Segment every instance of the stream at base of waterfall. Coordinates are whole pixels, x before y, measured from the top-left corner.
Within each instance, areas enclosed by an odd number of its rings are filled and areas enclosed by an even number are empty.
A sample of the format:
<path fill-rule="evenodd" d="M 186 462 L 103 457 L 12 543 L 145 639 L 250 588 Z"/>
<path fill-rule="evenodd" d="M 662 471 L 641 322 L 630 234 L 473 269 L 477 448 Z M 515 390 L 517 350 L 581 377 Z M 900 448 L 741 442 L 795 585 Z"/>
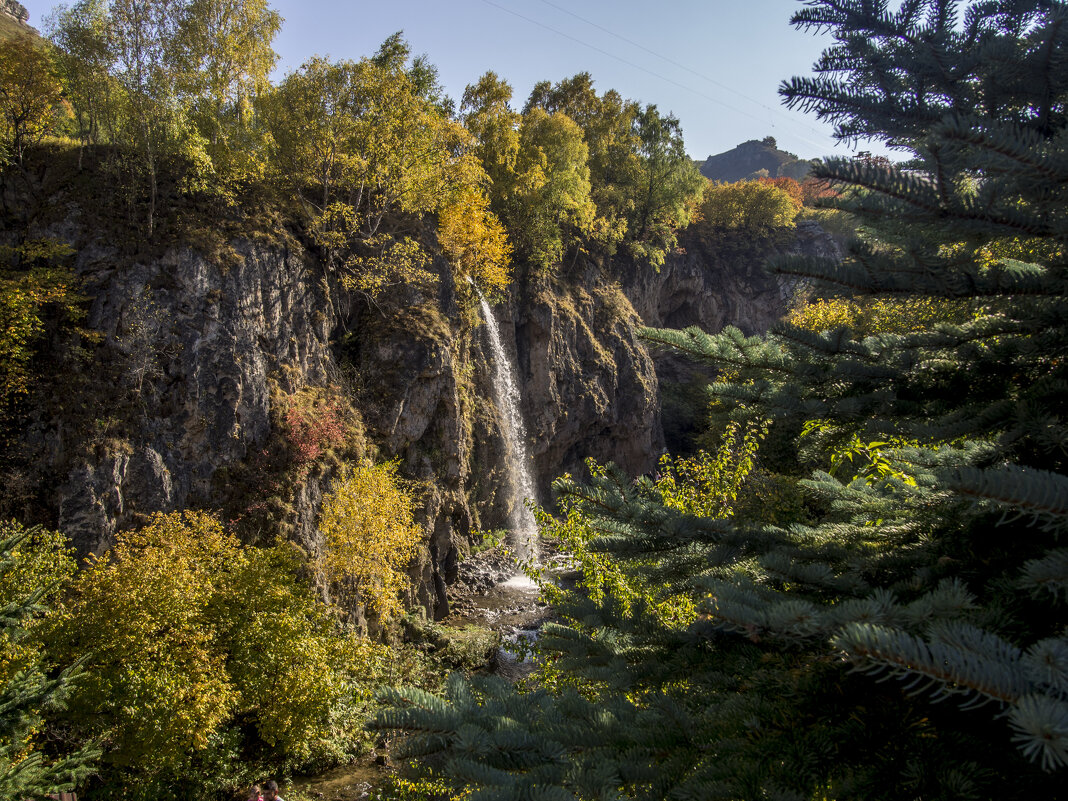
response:
<path fill-rule="evenodd" d="M 522 413 L 517 371 L 504 346 L 497 321 L 486 298 L 479 292 L 480 307 L 486 326 L 492 360 L 494 401 L 497 408 L 506 462 L 508 522 L 504 547 L 486 550 L 460 564 L 456 582 L 448 588 L 450 614 L 440 625 L 459 628 L 472 625 L 491 629 L 499 634 L 501 646 L 483 668 L 514 682 L 530 674 L 534 666 L 527 647 L 533 643 L 541 626 L 552 617 L 552 609 L 540 601 L 538 587 L 519 567 L 520 563 L 536 564 L 556 579 L 567 572 L 567 561 L 539 546 L 537 524 L 527 501 L 537 502 L 532 458 Z M 296 782 L 302 792 L 327 801 L 363 801 L 392 772 L 387 758 L 373 762 L 366 760 Z"/>

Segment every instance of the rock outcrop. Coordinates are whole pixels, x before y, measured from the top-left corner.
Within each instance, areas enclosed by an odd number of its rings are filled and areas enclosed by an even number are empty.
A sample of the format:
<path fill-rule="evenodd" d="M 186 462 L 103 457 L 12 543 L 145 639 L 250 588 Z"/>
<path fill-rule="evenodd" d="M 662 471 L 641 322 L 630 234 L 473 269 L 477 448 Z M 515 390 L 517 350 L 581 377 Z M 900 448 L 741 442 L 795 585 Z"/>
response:
<path fill-rule="evenodd" d="M 492 371 L 477 307 L 457 293 L 443 264 L 437 288 L 404 290 L 380 304 L 345 300 L 312 254 L 296 248 L 236 241 L 226 259 L 207 257 L 190 248 L 175 248 L 155 257 L 129 260 L 94 244 L 79 243 L 76 266 L 91 300 L 87 323 L 102 338 L 92 361 L 99 374 L 85 377 L 87 420 L 36 420 L 41 455 L 55 474 L 54 523 L 71 537 L 80 553 L 102 552 L 120 530 L 143 523 L 151 513 L 193 507 L 230 509 L 233 477 L 266 452 L 279 416 L 276 399 L 313 386 L 344 385 L 358 414 L 370 458 L 399 460 L 402 474 L 415 483 L 427 544 L 412 570 L 419 602 L 440 617 L 447 607 L 445 590 L 474 530 L 503 526 L 506 508 L 500 439 L 490 382 Z M 641 472 L 660 449 L 658 407 L 652 363 L 634 336 L 638 318 L 617 287 L 600 286 L 591 275 L 522 295 L 498 311 L 518 361 L 542 490 L 560 472 L 580 469 L 586 454 Z M 317 510 L 335 472 L 315 467 L 282 491 L 283 530 L 309 553 L 317 551 Z"/>
<path fill-rule="evenodd" d="M 515 324 L 519 370 L 536 471 L 543 499 L 548 500 L 548 483 L 565 472 L 577 475 L 585 474 L 584 459 L 591 457 L 601 462 L 612 461 L 635 476 L 651 470 L 663 448 L 656 377 L 652 360 L 636 335 L 642 322 L 617 283 L 590 264 L 584 273 L 568 281 L 560 281 L 521 293 L 516 305 Z"/>
<path fill-rule="evenodd" d="M 760 176 L 769 177 L 788 177 L 801 181 L 811 169 L 811 162 L 800 159 L 792 153 L 779 150 L 774 137 L 767 137 L 762 140 L 749 140 L 728 151 L 710 156 L 698 166 L 702 174 L 711 180 L 731 182 Z"/>
<path fill-rule="evenodd" d="M 0 14 L 10 18 L 22 25 L 27 26 L 29 17 L 29 12 L 23 5 L 15 0 L 3 0 L 0 3 Z"/>
<path fill-rule="evenodd" d="M 82 554 L 106 549 L 118 530 L 140 524 L 153 512 L 195 507 L 228 509 L 234 492 L 232 478 L 264 455 L 278 424 L 277 398 L 315 387 L 342 386 L 359 420 L 365 456 L 397 460 L 418 495 L 426 547 L 412 568 L 418 602 L 439 618 L 448 608 L 446 592 L 474 531 L 502 526 L 507 507 L 501 443 L 491 387 L 492 370 L 476 303 L 453 285 L 446 265 L 435 265 L 441 279 L 436 287 L 402 290 L 379 304 L 344 298 L 315 256 L 300 246 L 232 241 L 227 258 L 209 257 L 185 246 L 151 257 L 124 259 L 95 244 L 79 242 L 76 266 L 91 300 L 87 324 L 103 338 L 91 363 L 100 374 L 83 378 L 93 397 L 80 424 L 56 414 L 34 420 L 35 450 L 53 473 L 53 522 L 71 536 Z M 657 369 L 635 332 L 640 325 L 765 328 L 782 313 L 792 288 L 760 270 L 763 253 L 746 246 L 731 255 L 692 241 L 659 272 L 637 265 L 580 263 L 563 278 L 525 284 L 497 311 L 508 349 L 515 355 L 542 502 L 552 479 L 564 472 L 582 475 L 584 458 L 615 462 L 634 475 L 649 471 L 663 449 Z M 316 520 L 323 497 L 336 473 L 335 467 L 319 463 L 281 490 L 283 531 L 309 553 L 319 548 Z M 793 249 L 825 247 L 817 230 L 801 228 Z"/>
<path fill-rule="evenodd" d="M 624 265 L 622 287 L 646 326 L 682 329 L 694 325 L 713 334 L 731 325 L 750 335 L 766 332 L 788 309 L 798 289 L 797 282 L 769 274 L 763 267 L 767 259 L 775 254 L 795 253 L 836 258 L 840 255 L 834 240 L 813 222 L 800 222 L 794 230 L 758 238 L 741 232 L 706 239 L 693 230 L 682 233 L 682 252 L 671 255 L 659 272 L 640 265 Z M 685 358 L 663 350 L 652 351 L 662 408 L 664 439 L 668 449 L 674 452 L 694 448 L 705 417 L 703 384 L 715 377 L 713 372 Z"/>
<path fill-rule="evenodd" d="M 836 258 L 840 255 L 834 242 L 815 222 L 801 221 L 793 232 L 779 232 L 773 236 L 759 237 L 740 232 L 709 241 L 688 230 L 680 237 L 681 252 L 670 255 L 659 272 L 640 265 L 627 265 L 623 275 L 623 289 L 645 324 L 654 327 L 683 328 L 694 324 L 709 332 L 717 332 L 731 324 L 749 335 L 767 331 L 785 312 L 794 297 L 796 282 L 769 274 L 763 267 L 767 259 L 776 254 L 793 253 Z"/>
<path fill-rule="evenodd" d="M 110 445 L 76 457 L 58 493 L 58 524 L 82 552 L 97 552 L 109 545 L 116 531 L 136 522 L 147 513 L 213 504 L 213 477 L 220 468 L 236 466 L 266 442 L 271 428 L 269 377 L 295 376 L 303 384 L 323 384 L 334 366 L 330 345 L 335 319 L 323 290 L 322 274 L 313 261 L 284 249 L 235 242 L 236 259 L 225 265 L 186 249 L 119 267 L 114 253 L 92 247 L 83 249 L 78 268 L 91 298 L 88 326 L 104 335 L 103 355 L 113 370 L 98 377 L 115 385 L 98 387 L 102 416 L 116 415 Z"/>

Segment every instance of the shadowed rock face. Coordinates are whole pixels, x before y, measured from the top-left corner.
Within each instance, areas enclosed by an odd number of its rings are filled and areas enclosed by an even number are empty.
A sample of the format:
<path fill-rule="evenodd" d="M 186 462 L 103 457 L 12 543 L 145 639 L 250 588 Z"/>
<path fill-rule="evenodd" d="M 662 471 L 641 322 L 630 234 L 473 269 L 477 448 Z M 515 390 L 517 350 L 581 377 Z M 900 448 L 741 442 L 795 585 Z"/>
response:
<path fill-rule="evenodd" d="M 549 501 L 548 483 L 563 473 L 585 475 L 584 459 L 591 457 L 600 462 L 612 461 L 634 476 L 651 470 L 663 448 L 656 378 L 652 361 L 636 335 L 641 321 L 616 283 L 605 281 L 591 265 L 579 279 L 523 294 L 516 303 L 515 322 L 519 369 L 542 501 Z"/>
<path fill-rule="evenodd" d="M 38 445 L 53 485 L 54 520 L 83 554 L 106 550 L 119 530 L 140 525 L 152 512 L 225 505 L 228 473 L 260 454 L 271 437 L 271 381 L 289 393 L 346 379 L 374 458 L 400 460 L 402 474 L 416 482 L 427 547 L 412 568 L 417 601 L 440 617 L 447 608 L 445 592 L 474 529 L 503 526 L 507 506 L 497 414 L 492 398 L 488 350 L 477 320 L 455 296 L 443 265 L 440 290 L 429 295 L 411 291 L 380 307 L 360 301 L 342 307 L 319 263 L 308 254 L 237 241 L 236 257 L 221 265 L 189 249 L 176 249 L 157 258 L 120 265 L 112 252 L 82 245 L 77 266 L 91 300 L 88 325 L 103 336 L 97 358 L 111 364 L 111 373 L 85 377 L 88 385 L 101 382 L 92 414 L 109 421 L 109 440 L 103 445 L 76 441 L 75 427 L 60 420 L 37 420 Z M 633 334 L 637 319 L 621 294 L 577 283 L 519 301 L 522 315 L 505 309 L 502 320 L 507 347 L 516 354 L 515 319 L 519 320 L 522 389 L 543 488 L 559 473 L 578 468 L 586 454 L 640 471 L 657 448 L 658 411 L 652 365 Z M 318 550 L 317 512 L 334 474 L 330 469 L 313 470 L 287 490 L 286 530 L 307 552 Z"/>
<path fill-rule="evenodd" d="M 102 334 L 129 392 L 135 396 L 134 413 L 121 420 L 116 435 L 123 443 L 118 452 L 78 459 L 58 493 L 58 523 L 83 553 L 100 551 L 110 544 L 115 532 L 150 513 L 212 503 L 212 477 L 220 467 L 237 464 L 266 442 L 271 427 L 268 377 L 286 368 L 300 375 L 304 383 L 325 383 L 332 361 L 328 342 L 334 324 L 314 266 L 288 252 L 246 244 L 238 244 L 239 260 L 225 268 L 185 249 L 152 261 L 116 269 L 109 253 L 87 250 L 79 266 L 92 300 L 87 324 Z"/>
<path fill-rule="evenodd" d="M 797 282 L 767 273 L 763 267 L 768 257 L 789 252 L 839 259 L 840 254 L 833 240 L 814 222 L 802 221 L 789 235 L 757 239 L 745 234 L 736 234 L 717 241 L 703 240 L 687 232 L 679 239 L 683 252 L 671 255 L 659 272 L 629 264 L 624 274 L 623 288 L 645 324 L 654 327 L 684 328 L 693 325 L 713 333 L 733 325 L 749 335 L 765 332 L 783 315 L 794 297 Z"/>
<path fill-rule="evenodd" d="M 795 230 L 760 239 L 742 233 L 705 240 L 688 231 L 681 238 L 682 252 L 669 257 L 660 272 L 630 265 L 623 272 L 623 289 L 646 325 L 679 329 L 694 325 L 713 334 L 733 325 L 749 336 L 766 332 L 788 310 L 798 288 L 795 281 L 769 274 L 763 267 L 768 258 L 778 254 L 795 253 L 839 259 L 837 244 L 815 223 L 800 222 Z M 687 405 L 704 396 L 699 387 L 716 376 L 713 371 L 666 350 L 652 350 L 663 409 L 665 439 L 670 450 L 681 451 L 696 447 L 692 438 L 701 424 L 701 419 L 690 419 L 695 407 Z M 679 398 L 689 397 L 680 410 Z"/>
<path fill-rule="evenodd" d="M 400 460 L 402 474 L 416 482 L 426 546 L 410 570 L 417 587 L 414 599 L 439 617 L 449 608 L 444 587 L 453 581 L 473 530 L 503 526 L 508 506 L 497 412 L 494 407 L 488 349 L 477 318 L 457 295 L 443 264 L 438 290 L 402 293 L 380 307 L 360 301 L 342 305 L 318 261 L 307 253 L 238 241 L 225 266 L 186 248 L 121 266 L 112 253 L 83 244 L 77 266 L 91 300 L 88 325 L 103 334 L 98 357 L 113 366 L 93 414 L 109 421 L 112 446 L 75 441 L 77 427 L 57 418 L 33 423 L 34 447 L 51 487 L 52 518 L 83 554 L 107 549 L 117 531 L 139 525 L 153 512 L 224 505 L 229 473 L 260 453 L 271 436 L 272 380 L 285 392 L 345 381 L 360 416 L 372 458 Z M 519 289 L 497 312 L 505 347 L 515 356 L 542 503 L 548 502 L 548 483 L 564 472 L 583 475 L 585 457 L 615 462 L 634 475 L 651 470 L 663 448 L 657 372 L 667 369 L 661 356 L 655 365 L 635 333 L 639 325 L 700 325 L 711 331 L 731 323 L 751 332 L 765 329 L 784 309 L 792 289 L 759 269 L 763 256 L 725 255 L 693 242 L 659 272 L 626 263 L 578 265 L 567 278 Z M 285 531 L 309 553 L 318 549 L 317 516 L 334 471 L 315 467 L 288 489 Z M 790 248 L 817 249 L 826 246 L 818 231 L 803 229 Z M 108 397 L 125 397 L 121 412 L 109 407 Z"/>

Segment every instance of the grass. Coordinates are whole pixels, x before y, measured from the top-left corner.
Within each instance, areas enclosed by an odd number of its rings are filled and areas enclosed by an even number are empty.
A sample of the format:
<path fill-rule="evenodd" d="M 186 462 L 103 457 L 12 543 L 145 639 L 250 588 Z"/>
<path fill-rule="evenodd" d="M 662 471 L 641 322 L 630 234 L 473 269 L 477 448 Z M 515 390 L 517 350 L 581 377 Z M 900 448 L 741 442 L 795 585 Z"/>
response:
<path fill-rule="evenodd" d="M 5 14 L 0 13 L 0 40 L 6 40 L 21 36 L 27 36 L 44 41 L 38 32 L 26 25 L 21 24 Z"/>

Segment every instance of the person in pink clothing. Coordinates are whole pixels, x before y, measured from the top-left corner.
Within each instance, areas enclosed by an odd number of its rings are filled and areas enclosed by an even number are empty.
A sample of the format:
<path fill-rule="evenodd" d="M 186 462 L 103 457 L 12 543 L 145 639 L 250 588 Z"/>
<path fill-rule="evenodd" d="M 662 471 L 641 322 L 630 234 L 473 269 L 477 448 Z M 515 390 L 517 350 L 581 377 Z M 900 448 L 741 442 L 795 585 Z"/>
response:
<path fill-rule="evenodd" d="M 263 793 L 262 793 L 261 787 L 257 784 L 251 786 L 248 797 L 248 801 L 264 801 Z"/>

